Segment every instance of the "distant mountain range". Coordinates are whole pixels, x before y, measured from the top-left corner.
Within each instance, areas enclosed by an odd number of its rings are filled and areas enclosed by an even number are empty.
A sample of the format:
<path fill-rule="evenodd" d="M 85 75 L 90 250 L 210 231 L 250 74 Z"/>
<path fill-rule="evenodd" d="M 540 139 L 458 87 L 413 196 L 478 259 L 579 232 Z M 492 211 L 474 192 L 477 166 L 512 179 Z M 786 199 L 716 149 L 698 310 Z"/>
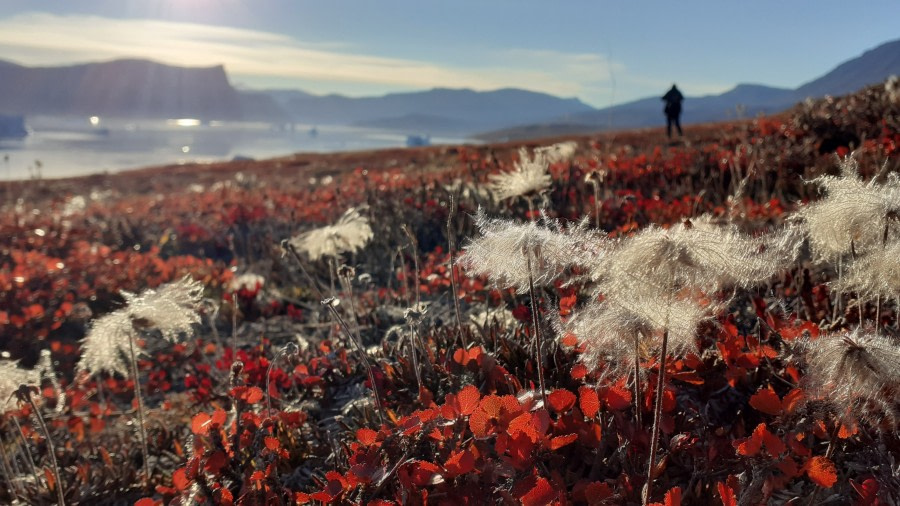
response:
<path fill-rule="evenodd" d="M 841 95 L 850 93 L 868 85 L 882 82 L 892 75 L 900 75 L 900 39 L 880 45 L 856 58 L 843 63 L 824 75 L 793 89 L 778 88 L 757 84 L 741 84 L 722 94 L 693 97 L 689 95 L 684 101 L 682 119 L 684 123 L 698 123 L 732 119 L 740 115 L 751 117 L 761 113 L 769 114 L 779 112 L 809 97 L 815 98 L 827 95 Z M 551 121 L 529 124 L 481 134 L 476 137 L 487 140 L 501 140 L 589 132 L 607 129 L 638 128 L 664 124 L 663 105 L 660 97 L 650 97 L 610 107 L 557 118 Z"/>
<path fill-rule="evenodd" d="M 336 94 L 321 96 L 298 90 L 240 90 L 231 85 L 224 66 L 186 68 L 133 59 L 57 67 L 29 67 L 0 60 L 0 114 L 73 116 L 146 119 L 159 118 L 197 118 L 203 120 L 239 120 L 316 125 L 343 125 L 389 129 L 404 133 L 469 136 L 481 132 L 491 132 L 477 137 L 494 140 L 588 132 L 606 129 L 654 126 L 662 123 L 662 101 L 655 96 L 603 109 L 595 109 L 575 98 L 565 98 L 513 88 L 482 92 L 465 89 L 437 88 L 421 92 L 396 93 L 375 97 L 352 98 Z M 806 98 L 848 93 L 900 73 L 900 39 L 880 46 L 795 89 L 775 88 L 758 84 L 741 84 L 721 95 L 688 96 L 684 104 L 684 123 L 715 121 L 736 117 L 778 112 Z"/>
<path fill-rule="evenodd" d="M 592 111 L 591 107 L 574 98 L 565 99 L 542 93 L 513 89 L 479 92 L 466 89 L 435 89 L 419 92 L 390 94 L 379 97 L 352 98 L 339 95 L 316 96 L 299 90 L 238 90 L 229 83 L 224 67 L 193 68 L 172 66 L 145 60 L 117 60 L 108 62 L 55 67 L 29 67 L 0 60 L 0 114 L 74 116 L 98 116 L 108 118 L 195 118 L 203 120 L 241 120 L 318 125 L 344 125 L 394 129 L 419 133 L 446 133 L 465 134 L 530 122 L 546 121 L 557 117 Z"/>

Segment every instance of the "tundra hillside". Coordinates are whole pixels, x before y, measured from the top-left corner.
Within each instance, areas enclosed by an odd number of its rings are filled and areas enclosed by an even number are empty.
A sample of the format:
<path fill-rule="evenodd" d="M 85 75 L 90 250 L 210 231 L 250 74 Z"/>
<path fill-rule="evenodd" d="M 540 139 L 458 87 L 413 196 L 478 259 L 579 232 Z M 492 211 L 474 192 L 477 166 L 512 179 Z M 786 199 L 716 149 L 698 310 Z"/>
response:
<path fill-rule="evenodd" d="M 0 502 L 20 504 L 623 504 L 786 504 L 799 497 L 811 504 L 897 504 L 900 500 L 900 340 L 900 93 L 896 79 L 843 97 L 805 103 L 781 116 L 687 128 L 684 140 L 669 145 L 660 129 L 520 143 L 293 156 L 268 161 L 168 167 L 75 179 L 0 183 L 4 197 L 0 215 L 0 481 Z"/>

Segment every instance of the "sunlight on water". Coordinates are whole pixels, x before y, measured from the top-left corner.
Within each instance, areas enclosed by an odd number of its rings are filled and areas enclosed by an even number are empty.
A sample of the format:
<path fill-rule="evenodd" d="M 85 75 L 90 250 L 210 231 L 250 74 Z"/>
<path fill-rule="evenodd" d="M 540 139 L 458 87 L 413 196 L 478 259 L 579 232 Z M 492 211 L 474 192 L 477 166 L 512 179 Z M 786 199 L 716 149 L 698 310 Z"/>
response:
<path fill-rule="evenodd" d="M 41 178 L 53 178 L 74 176 L 177 163 L 203 163 L 241 159 L 262 159 L 298 153 L 347 151 L 406 146 L 406 136 L 382 130 L 335 126 L 294 124 L 288 126 L 249 122 L 203 121 L 191 118 L 160 120 L 120 120 L 97 116 L 96 124 L 90 117 L 75 118 L 35 117 L 28 120 L 33 129 L 27 137 L 20 139 L 0 139 L 0 180 L 34 178 L 38 165 Z M 431 139 L 434 144 L 461 144 L 473 141 L 460 138 L 436 137 Z"/>
<path fill-rule="evenodd" d="M 167 124 L 182 127 L 193 127 L 201 125 L 201 120 L 193 118 L 179 118 L 177 119 L 173 119 L 167 120 Z"/>

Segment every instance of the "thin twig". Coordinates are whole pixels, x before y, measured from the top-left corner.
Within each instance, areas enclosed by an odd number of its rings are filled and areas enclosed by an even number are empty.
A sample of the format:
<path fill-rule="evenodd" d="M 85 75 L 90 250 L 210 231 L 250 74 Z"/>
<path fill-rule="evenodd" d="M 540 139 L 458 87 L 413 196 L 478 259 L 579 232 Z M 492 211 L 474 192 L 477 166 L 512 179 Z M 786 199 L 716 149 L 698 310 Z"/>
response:
<path fill-rule="evenodd" d="M 138 433 L 140 438 L 143 459 L 144 475 L 144 488 L 148 487 L 151 474 L 149 463 L 149 452 L 144 417 L 144 408 L 138 371 L 136 354 L 134 348 L 134 337 L 130 334 L 128 338 L 131 363 L 132 374 L 134 382 L 134 391 L 137 402 L 137 407 L 139 427 Z"/>
<path fill-rule="evenodd" d="M 542 354 L 542 339 L 539 322 L 536 297 L 533 280 L 531 260 L 531 254 L 528 250 L 527 245 L 523 247 L 523 253 L 526 258 L 526 263 L 528 271 L 529 291 L 529 295 L 531 300 L 532 322 L 536 345 L 536 366 L 538 374 L 539 387 L 542 400 L 545 406 L 547 405 L 546 396 L 546 387 L 544 378 Z"/>
<path fill-rule="evenodd" d="M 668 328 L 663 331 L 658 378 L 655 395 L 655 406 L 653 426 L 651 440 L 650 456 L 649 456 L 647 481 L 644 490 L 643 505 L 648 506 L 651 495 L 651 491 L 654 478 L 653 474 L 656 466 L 656 459 L 659 443 L 660 422 L 662 410 L 663 392 L 665 385 L 666 367 L 668 336 Z"/>
<path fill-rule="evenodd" d="M 452 289 L 454 307 L 458 328 L 458 337 L 463 349 L 467 349 L 467 343 L 464 336 L 462 319 L 459 301 L 459 293 L 455 262 L 455 232 L 453 229 L 453 224 L 456 213 L 456 201 L 451 193 L 449 204 L 449 213 L 447 227 L 449 258 L 449 270 Z"/>
<path fill-rule="evenodd" d="M 31 406 L 34 416 L 38 423 L 40 430 L 42 431 L 46 441 L 48 454 L 50 459 L 51 469 L 55 479 L 55 485 L 51 488 L 55 489 L 59 506 L 65 506 L 65 501 L 62 488 L 63 486 L 55 453 L 55 448 L 52 441 L 49 430 L 43 417 L 31 393 L 39 391 L 36 387 L 25 385 L 21 385 L 17 394 L 20 400 L 27 401 Z"/>

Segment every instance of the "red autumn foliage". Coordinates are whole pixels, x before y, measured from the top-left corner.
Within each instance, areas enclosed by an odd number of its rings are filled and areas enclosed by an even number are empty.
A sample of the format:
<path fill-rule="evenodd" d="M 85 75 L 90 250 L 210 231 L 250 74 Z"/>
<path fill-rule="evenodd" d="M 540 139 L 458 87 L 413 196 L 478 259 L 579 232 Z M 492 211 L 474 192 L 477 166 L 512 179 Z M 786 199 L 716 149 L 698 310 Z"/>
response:
<path fill-rule="evenodd" d="M 543 347 L 548 402 L 540 402 L 529 299 L 456 269 L 462 326 L 457 325 L 450 284 L 447 188 L 455 185 L 457 248 L 475 234 L 470 217 L 481 204 L 493 215 L 524 221 L 528 202 L 493 203 L 482 200 L 477 191 L 490 174 L 511 169 L 518 143 L 320 157 L 301 155 L 275 163 L 159 169 L 91 180 L 3 184 L 14 193 L 30 192 L 34 214 L 6 206 L 0 212 L 0 346 L 28 366 L 46 348 L 60 371 L 58 385 L 48 377 L 39 387 L 56 443 L 64 487 L 72 503 L 87 503 L 115 493 L 140 505 L 182 503 L 190 492 L 198 502 L 245 505 L 286 503 L 443 504 L 601 504 L 638 503 L 645 481 L 658 362 L 651 349 L 639 351 L 641 398 L 635 399 L 633 370 L 620 375 L 611 364 L 585 362 L 583 336 L 565 335 Z M 880 428 L 828 410 L 828 400 L 805 388 L 809 367 L 797 358 L 796 347 L 812 338 L 875 319 L 873 303 L 836 305 L 828 284 L 833 273 L 806 261 L 778 275 L 764 291 L 739 291 L 725 313 L 697 330 L 696 353 L 669 357 L 663 398 L 659 462 L 650 500 L 662 504 L 766 503 L 794 490 L 809 497 L 817 487 L 860 504 L 897 503 L 897 485 L 872 474 L 872 455 L 895 458 L 897 438 Z M 900 136 L 874 88 L 855 98 L 832 99 L 782 116 L 689 129 L 690 144 L 665 145 L 658 133 L 629 132 L 580 138 L 574 160 L 552 163 L 546 213 L 564 221 L 588 216 L 613 237 L 626 237 L 654 223 L 663 226 L 704 213 L 756 233 L 778 224 L 798 203 L 818 196 L 801 181 L 833 169 L 833 158 L 818 151 L 827 133 L 850 129 L 864 139 L 856 154 L 867 178 L 896 165 Z M 92 320 L 122 306 L 121 290 L 137 292 L 186 275 L 202 281 L 210 307 L 202 309 L 196 336 L 173 345 L 143 334 L 139 378 L 75 376 L 79 345 Z M 330 223 L 347 207 L 358 206 L 377 228 L 368 249 L 338 260 L 357 269 L 350 294 L 335 277 L 339 308 L 354 330 L 358 323 L 367 361 L 324 313 L 311 285 L 276 245 L 279 239 Z M 581 272 L 572 271 L 572 282 L 539 287 L 537 306 L 543 320 L 569 319 L 595 294 Z M 151 489 L 142 488 L 134 434 L 133 388 L 144 392 L 155 467 Z M 15 416 L 42 470 L 48 461 L 27 406 L 3 415 L 9 431 Z M 432 307 L 414 330 L 401 315 L 417 292 Z M 75 216 L 62 213 L 67 198 L 108 191 Z M 331 265 L 305 262 L 315 284 L 330 285 Z M 34 504 L 54 501 L 49 489 L 28 485 Z M 242 272 L 260 274 L 266 282 L 235 286 L 231 282 Z M 606 172 L 597 200 L 585 175 Z M 752 172 L 742 198 L 728 200 L 740 177 Z M 410 241 L 396 226 L 407 223 L 419 245 L 396 250 Z M 755 476 L 761 481 L 740 488 L 737 476 Z M 896 318 L 895 307 L 884 305 L 881 322 Z M 470 322 L 484 308 L 495 317 Z M 376 410 L 372 390 L 377 387 L 383 407 Z M 704 294 L 712 303 L 731 294 Z M 14 469 L 28 467 L 19 455 Z M 884 448 L 864 444 L 884 439 Z M 13 500 L 0 490 L 0 503 Z M 297 351 L 280 353 L 291 342 Z"/>

